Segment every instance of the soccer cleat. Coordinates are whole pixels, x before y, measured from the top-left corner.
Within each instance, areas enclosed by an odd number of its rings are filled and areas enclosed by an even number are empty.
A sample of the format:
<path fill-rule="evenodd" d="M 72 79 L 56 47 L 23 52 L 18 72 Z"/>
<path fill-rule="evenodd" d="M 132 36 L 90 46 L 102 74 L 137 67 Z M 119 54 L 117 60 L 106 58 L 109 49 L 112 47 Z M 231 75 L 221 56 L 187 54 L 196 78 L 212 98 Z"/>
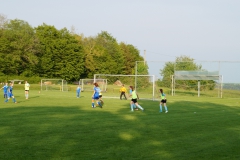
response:
<path fill-rule="evenodd" d="M 165 113 L 168 113 L 168 111 L 165 111 Z"/>

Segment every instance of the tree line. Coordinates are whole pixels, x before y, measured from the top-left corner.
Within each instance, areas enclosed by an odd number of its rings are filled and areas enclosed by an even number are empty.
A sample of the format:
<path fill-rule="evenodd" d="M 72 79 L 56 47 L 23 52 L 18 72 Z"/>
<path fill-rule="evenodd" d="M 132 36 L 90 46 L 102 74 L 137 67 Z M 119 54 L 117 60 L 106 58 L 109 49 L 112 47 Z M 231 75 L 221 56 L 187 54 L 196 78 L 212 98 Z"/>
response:
<path fill-rule="evenodd" d="M 0 15 L 0 76 L 15 76 L 32 77 L 59 78 L 64 79 L 70 82 L 77 81 L 84 78 L 92 78 L 94 74 L 135 74 L 135 61 L 141 61 L 145 60 L 140 56 L 140 52 L 134 45 L 121 42 L 120 43 L 110 34 L 106 31 L 102 31 L 95 36 L 86 37 L 82 34 L 78 34 L 68 30 L 65 28 L 61 29 L 57 29 L 53 26 L 44 23 L 36 27 L 32 27 L 26 21 L 17 19 L 9 20 L 4 15 Z M 148 66 L 144 64 L 138 72 L 140 74 L 148 74 Z"/>
<path fill-rule="evenodd" d="M 53 26 L 44 23 L 36 27 L 32 27 L 26 21 L 17 19 L 10 20 L 5 16 L 0 14 L 0 77 L 4 77 L 8 76 L 15 77 L 24 77 L 28 78 L 37 77 L 37 82 L 41 78 L 59 78 L 64 79 L 70 82 L 78 81 L 79 79 L 92 78 L 94 74 L 112 74 L 135 75 L 135 69 L 136 61 L 144 61 L 144 57 L 140 56 L 140 51 L 133 45 L 122 42 L 118 43 L 117 39 L 106 31 L 102 31 L 95 36 L 86 37 L 82 34 L 75 33 L 74 30 L 70 31 L 65 28 L 61 29 L 57 29 Z M 157 82 L 158 85 L 164 87 L 171 87 L 171 75 L 173 75 L 175 70 L 202 70 L 201 65 L 195 64 L 192 58 L 185 56 L 176 57 L 176 62 L 166 62 L 164 67 L 159 71 L 163 78 Z M 138 63 L 137 74 L 148 75 L 148 65 L 144 63 Z M 177 88 L 184 88 L 184 86 L 196 86 L 197 81 L 178 81 L 179 87 Z M 206 88 L 212 89 L 216 86 L 214 81 L 203 81 L 201 82 L 207 86 Z M 142 83 L 147 84 L 147 78 Z M 115 81 L 113 76 L 111 81 Z"/>

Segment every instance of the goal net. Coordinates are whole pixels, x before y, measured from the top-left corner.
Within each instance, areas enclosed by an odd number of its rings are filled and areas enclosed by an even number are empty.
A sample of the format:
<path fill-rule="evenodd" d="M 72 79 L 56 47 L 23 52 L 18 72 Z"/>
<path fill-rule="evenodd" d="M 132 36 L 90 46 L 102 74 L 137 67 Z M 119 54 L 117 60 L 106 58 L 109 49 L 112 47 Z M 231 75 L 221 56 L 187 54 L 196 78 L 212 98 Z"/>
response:
<path fill-rule="evenodd" d="M 48 91 L 68 91 L 69 89 L 67 83 L 67 81 L 62 79 L 41 79 L 41 91 L 45 91 L 43 90 Z"/>
<path fill-rule="evenodd" d="M 96 82 L 97 82 L 101 90 L 101 91 L 105 92 L 103 91 L 106 91 L 107 85 L 107 79 L 95 79 L 95 82 L 94 79 L 80 79 L 79 82 L 80 87 L 81 85 L 81 90 L 84 91 L 93 91 L 93 83 Z"/>
<path fill-rule="evenodd" d="M 218 71 L 210 71 L 212 72 L 206 71 L 201 70 L 199 71 L 175 71 L 174 75 L 172 75 L 172 95 L 175 95 L 176 89 L 177 87 L 179 94 L 183 94 L 185 89 L 186 94 L 187 93 L 192 95 L 196 94 L 194 93 L 194 89 L 196 93 L 197 92 L 198 97 L 200 97 L 200 92 L 204 95 L 210 97 L 216 94 L 218 97 L 222 98 L 222 85 L 223 79 L 222 81 L 222 76 L 221 74 L 220 76 Z M 217 94 L 214 92 L 217 91 Z"/>
<path fill-rule="evenodd" d="M 101 78 L 107 79 L 108 84 L 106 87 L 106 91 L 103 95 L 103 97 L 115 98 L 119 98 L 120 100 L 120 88 L 122 87 L 123 83 L 124 85 L 127 90 L 126 96 L 130 95 L 129 94 L 129 86 L 133 86 L 137 92 L 141 100 L 142 99 L 149 99 L 154 100 L 155 98 L 155 90 L 156 92 L 155 85 L 155 76 L 153 75 L 121 75 L 103 74 L 94 74 L 94 80 Z"/>

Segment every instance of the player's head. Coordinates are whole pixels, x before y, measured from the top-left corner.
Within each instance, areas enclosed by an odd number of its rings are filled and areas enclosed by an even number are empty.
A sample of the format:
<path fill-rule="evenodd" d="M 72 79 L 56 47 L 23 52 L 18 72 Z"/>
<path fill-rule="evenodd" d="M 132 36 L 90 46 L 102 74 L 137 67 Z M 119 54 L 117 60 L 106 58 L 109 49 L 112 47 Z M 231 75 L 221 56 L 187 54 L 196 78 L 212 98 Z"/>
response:
<path fill-rule="evenodd" d="M 162 93 L 163 93 L 163 89 L 158 90 Z"/>
<path fill-rule="evenodd" d="M 98 84 L 98 83 L 95 82 L 94 85 L 96 87 L 100 86 Z"/>
<path fill-rule="evenodd" d="M 133 86 L 128 87 L 133 91 L 134 90 Z"/>
<path fill-rule="evenodd" d="M 122 84 L 122 87 L 124 87 L 124 84 Z"/>

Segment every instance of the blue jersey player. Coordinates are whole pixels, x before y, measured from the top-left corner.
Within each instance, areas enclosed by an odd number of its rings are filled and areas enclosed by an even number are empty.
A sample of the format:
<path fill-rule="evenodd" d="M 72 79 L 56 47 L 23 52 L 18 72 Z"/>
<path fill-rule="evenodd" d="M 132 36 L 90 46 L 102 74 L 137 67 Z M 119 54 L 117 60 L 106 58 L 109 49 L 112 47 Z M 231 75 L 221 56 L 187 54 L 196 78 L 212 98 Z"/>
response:
<path fill-rule="evenodd" d="M 99 100 L 99 94 L 101 91 L 98 84 L 96 83 L 94 83 L 94 88 L 93 89 L 94 91 L 92 97 L 92 108 L 95 108 L 95 102 L 93 101 L 97 101 L 97 104 L 100 105 L 98 106 L 102 108 L 101 102 Z"/>
<path fill-rule="evenodd" d="M 4 83 L 6 84 L 0 89 L 3 89 L 4 94 L 4 98 L 7 98 L 7 94 L 8 88 L 9 88 L 8 83 Z"/>
<path fill-rule="evenodd" d="M 7 100 L 6 98 L 5 102 L 8 102 L 11 97 L 13 101 L 15 103 L 17 103 L 15 98 L 13 94 L 13 83 L 10 83 L 10 86 L 8 87 L 7 96 Z"/>
<path fill-rule="evenodd" d="M 76 90 L 77 98 L 80 98 L 81 87 L 79 85 Z"/>

